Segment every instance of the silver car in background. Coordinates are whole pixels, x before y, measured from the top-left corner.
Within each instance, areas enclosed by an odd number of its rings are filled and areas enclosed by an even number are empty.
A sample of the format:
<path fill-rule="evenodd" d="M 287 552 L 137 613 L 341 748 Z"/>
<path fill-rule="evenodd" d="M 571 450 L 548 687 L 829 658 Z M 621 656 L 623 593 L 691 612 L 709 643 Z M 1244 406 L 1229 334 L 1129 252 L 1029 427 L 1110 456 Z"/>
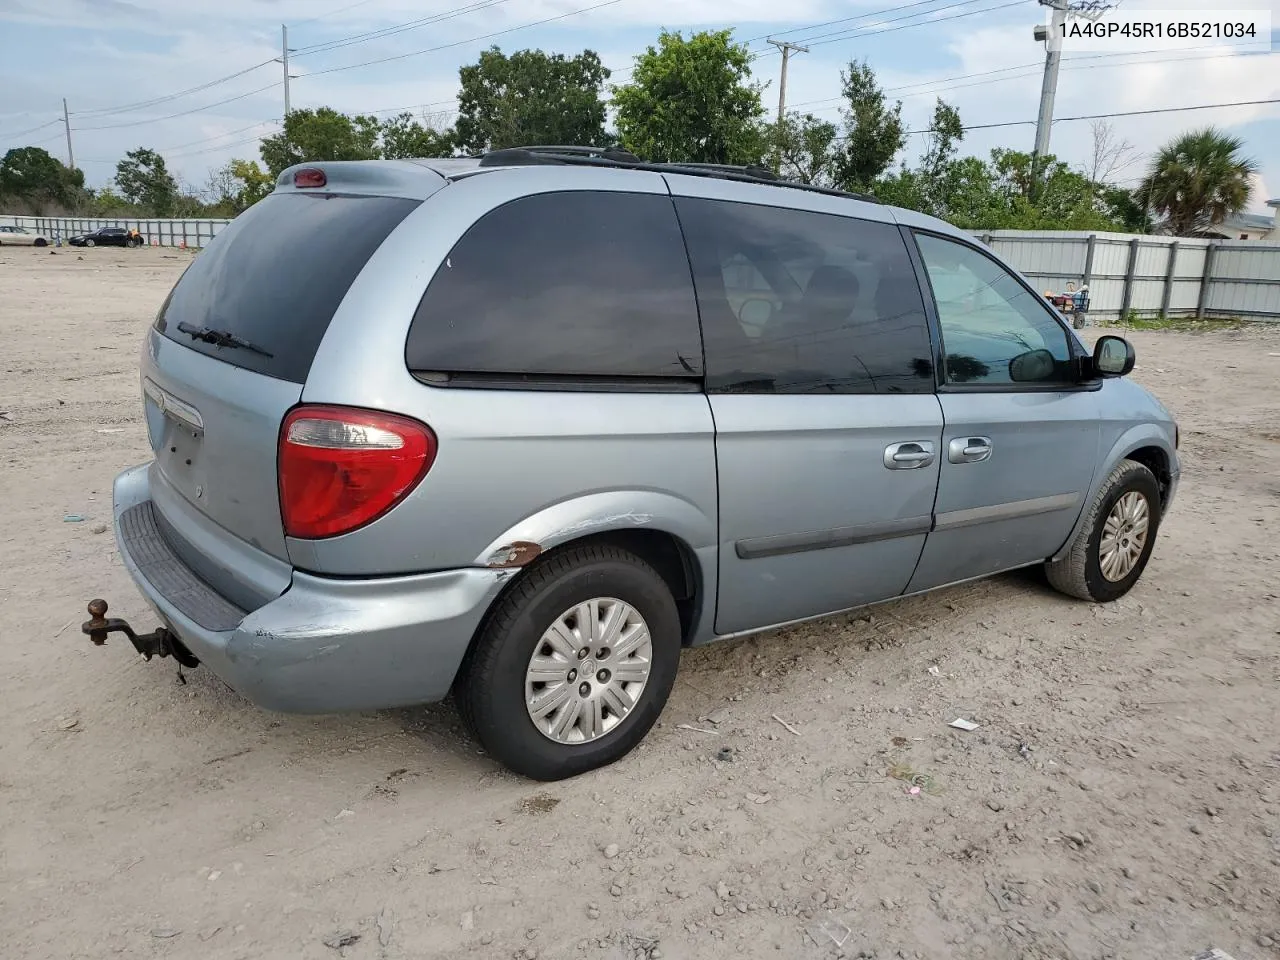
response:
<path fill-rule="evenodd" d="M 44 247 L 50 244 L 49 238 L 43 234 L 20 226 L 0 224 L 0 246 L 29 246 Z"/>
<path fill-rule="evenodd" d="M 114 492 L 115 534 L 126 566 L 163 625 L 141 636 L 95 601 L 84 629 L 96 642 L 122 630 L 142 653 L 202 663 L 253 702 L 283 712 L 367 710 L 436 701 L 452 693 L 481 745 L 511 769 L 542 780 L 571 776 L 623 757 L 655 723 L 673 685 L 682 649 L 1039 563 L 1059 591 L 1097 603 L 1123 596 L 1142 575 L 1179 481 L 1178 431 L 1166 409 L 1126 376 L 1135 360 L 1127 341 L 1104 335 L 1091 352 L 1036 291 L 981 243 L 941 221 L 852 195 L 780 182 L 761 169 L 648 164 L 618 151 L 527 147 L 470 160 L 315 163 L 284 171 L 273 193 L 234 221 L 193 262 L 160 308 L 141 355 L 141 390 L 154 459 L 118 476 Z"/>

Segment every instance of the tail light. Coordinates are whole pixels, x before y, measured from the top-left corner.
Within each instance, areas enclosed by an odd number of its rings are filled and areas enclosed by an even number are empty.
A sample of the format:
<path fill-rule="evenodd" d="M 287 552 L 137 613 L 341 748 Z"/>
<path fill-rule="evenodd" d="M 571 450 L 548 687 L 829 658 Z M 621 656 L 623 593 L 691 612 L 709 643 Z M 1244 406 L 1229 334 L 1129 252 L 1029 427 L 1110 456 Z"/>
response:
<path fill-rule="evenodd" d="M 436 438 L 427 426 L 404 416 L 354 408 L 323 406 L 303 406 L 291 411 L 283 423 L 278 454 L 278 478 L 283 522 L 287 536 L 310 539 L 329 537 L 350 532 L 379 518 L 407 496 L 428 472 L 436 456 Z"/>

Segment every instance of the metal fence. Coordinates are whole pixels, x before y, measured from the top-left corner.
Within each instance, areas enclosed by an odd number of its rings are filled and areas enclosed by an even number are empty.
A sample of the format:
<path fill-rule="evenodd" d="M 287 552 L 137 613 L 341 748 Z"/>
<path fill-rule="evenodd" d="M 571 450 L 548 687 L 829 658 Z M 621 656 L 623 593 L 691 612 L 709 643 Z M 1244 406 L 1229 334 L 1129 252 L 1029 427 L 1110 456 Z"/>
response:
<path fill-rule="evenodd" d="M 1096 319 L 1119 319 L 1132 312 L 1135 316 L 1236 317 L 1280 321 L 1280 245 L 1256 241 L 1217 241 L 1108 233 L 999 231 L 974 233 L 1042 290 L 1062 293 L 1068 281 L 1089 286 L 1090 316 Z"/>
<path fill-rule="evenodd" d="M 224 219 L 159 219 L 2 216 L 0 222 L 23 227 L 46 236 L 52 241 L 61 238 L 64 242 L 71 236 L 96 230 L 102 227 L 120 227 L 136 229 L 150 245 L 160 246 L 200 248 L 207 244 L 217 232 L 232 221 Z"/>
<path fill-rule="evenodd" d="M 1068 281 L 1089 287 L 1090 316 L 1096 319 L 1119 319 L 1131 313 L 1138 316 L 1226 316 L 1280 321 L 1280 245 L 1253 241 L 1216 241 L 1108 233 L 999 231 L 974 233 L 1042 290 L 1063 293 Z M 202 247 L 231 220 L 219 219 L 131 219 L 0 216 L 0 222 L 23 226 L 62 239 L 106 226 L 133 227 L 152 245 Z"/>

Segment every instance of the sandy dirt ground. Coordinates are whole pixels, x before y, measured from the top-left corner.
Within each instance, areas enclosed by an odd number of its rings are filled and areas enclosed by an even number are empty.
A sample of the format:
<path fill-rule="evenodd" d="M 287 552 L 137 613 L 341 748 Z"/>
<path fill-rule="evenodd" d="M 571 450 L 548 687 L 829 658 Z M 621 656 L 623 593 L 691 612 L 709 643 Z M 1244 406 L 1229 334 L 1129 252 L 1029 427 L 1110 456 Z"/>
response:
<path fill-rule="evenodd" d="M 543 786 L 509 775 L 476 750 L 451 705 L 367 715 L 294 718 L 254 709 L 201 669 L 180 686 L 171 660 L 144 664 L 118 639 L 97 650 L 78 633 L 87 599 L 103 595 L 139 628 L 155 626 L 105 533 L 113 474 L 148 457 L 136 369 L 142 333 L 190 255 L 176 250 L 0 251 L 0 504 L 0 956 L 7 958 L 610 958 L 871 957 L 1073 960 L 1184 958 L 1213 945 L 1241 960 L 1280 958 L 1280 327 L 1195 333 L 1135 332 L 1139 380 L 1156 390 L 1182 422 L 1184 483 L 1142 583 L 1118 604 L 1096 607 L 1053 594 L 1036 574 L 1014 574 L 799 628 L 688 652 L 662 723 L 627 761 L 569 782 Z M 970 734 L 946 726 L 959 715 L 982 724 Z"/>

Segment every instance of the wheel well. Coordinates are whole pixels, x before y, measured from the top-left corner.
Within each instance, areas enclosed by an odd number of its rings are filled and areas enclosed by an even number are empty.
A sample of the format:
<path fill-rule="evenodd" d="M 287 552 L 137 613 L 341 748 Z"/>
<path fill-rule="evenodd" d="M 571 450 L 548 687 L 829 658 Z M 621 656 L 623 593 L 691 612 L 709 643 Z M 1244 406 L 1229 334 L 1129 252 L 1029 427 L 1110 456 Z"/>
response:
<path fill-rule="evenodd" d="M 564 549 L 591 544 L 609 544 L 635 554 L 655 569 L 670 589 L 680 615 L 683 641 L 687 644 L 692 634 L 701 596 L 700 572 L 692 548 L 675 536 L 664 531 L 636 529 L 611 531 L 579 538 L 561 545 L 548 552 L 554 554 Z"/>
<path fill-rule="evenodd" d="M 1140 448 L 1129 453 L 1126 458 L 1146 466 L 1155 476 L 1159 485 L 1162 504 L 1167 500 L 1168 491 L 1171 480 L 1171 475 L 1168 458 L 1165 452 L 1158 447 L 1150 446 Z"/>

